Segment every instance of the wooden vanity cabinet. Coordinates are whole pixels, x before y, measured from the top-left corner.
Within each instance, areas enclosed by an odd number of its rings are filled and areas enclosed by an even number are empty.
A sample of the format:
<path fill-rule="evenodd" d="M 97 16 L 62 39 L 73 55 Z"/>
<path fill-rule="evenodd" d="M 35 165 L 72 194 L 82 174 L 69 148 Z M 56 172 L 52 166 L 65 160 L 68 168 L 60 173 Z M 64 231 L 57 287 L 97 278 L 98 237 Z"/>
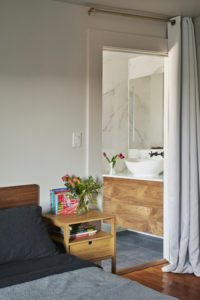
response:
<path fill-rule="evenodd" d="M 103 211 L 106 213 L 113 213 L 116 217 L 116 225 L 129 229 L 137 231 L 151 234 L 159 236 L 163 236 L 163 182 L 159 181 L 141 180 L 121 178 L 108 177 L 104 177 L 103 184 Z"/>

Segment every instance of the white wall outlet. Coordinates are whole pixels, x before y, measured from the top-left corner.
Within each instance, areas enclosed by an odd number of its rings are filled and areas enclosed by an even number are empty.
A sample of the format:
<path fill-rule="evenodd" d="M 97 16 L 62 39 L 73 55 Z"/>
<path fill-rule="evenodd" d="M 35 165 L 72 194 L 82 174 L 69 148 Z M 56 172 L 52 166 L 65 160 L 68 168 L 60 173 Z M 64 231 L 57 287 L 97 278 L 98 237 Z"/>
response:
<path fill-rule="evenodd" d="M 80 147 L 81 147 L 82 141 L 82 133 L 80 132 L 73 132 L 72 135 L 72 147 L 77 147 L 75 148 Z"/>

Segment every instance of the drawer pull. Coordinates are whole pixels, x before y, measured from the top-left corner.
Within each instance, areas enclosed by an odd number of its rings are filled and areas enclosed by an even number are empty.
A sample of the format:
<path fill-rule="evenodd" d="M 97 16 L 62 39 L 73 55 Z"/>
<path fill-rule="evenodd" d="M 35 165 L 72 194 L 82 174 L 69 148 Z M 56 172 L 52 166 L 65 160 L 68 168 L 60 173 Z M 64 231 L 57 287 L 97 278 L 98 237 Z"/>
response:
<path fill-rule="evenodd" d="M 89 241 L 88 244 L 91 245 L 92 243 L 92 241 Z"/>

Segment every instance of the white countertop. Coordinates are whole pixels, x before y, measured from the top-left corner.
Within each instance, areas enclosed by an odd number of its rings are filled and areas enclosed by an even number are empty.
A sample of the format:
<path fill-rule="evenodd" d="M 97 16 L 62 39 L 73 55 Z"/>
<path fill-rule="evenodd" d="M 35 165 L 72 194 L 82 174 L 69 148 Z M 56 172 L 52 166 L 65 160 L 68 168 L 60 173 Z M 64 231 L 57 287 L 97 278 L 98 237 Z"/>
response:
<path fill-rule="evenodd" d="M 163 175 L 159 176 L 147 177 L 149 176 L 136 176 L 130 173 L 118 173 L 114 175 L 104 174 L 101 176 L 105 177 L 120 178 L 129 179 L 142 180 L 153 181 L 158 181 L 163 182 Z"/>

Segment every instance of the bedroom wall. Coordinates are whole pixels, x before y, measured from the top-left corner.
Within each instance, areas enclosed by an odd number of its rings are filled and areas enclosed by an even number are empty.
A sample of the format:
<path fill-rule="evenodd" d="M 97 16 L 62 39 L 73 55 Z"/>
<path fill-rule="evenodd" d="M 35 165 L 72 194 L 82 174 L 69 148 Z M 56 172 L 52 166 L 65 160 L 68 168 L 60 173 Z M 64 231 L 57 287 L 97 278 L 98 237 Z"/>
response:
<path fill-rule="evenodd" d="M 49 188 L 62 186 L 61 176 L 67 173 L 85 176 L 86 172 L 86 72 L 87 29 L 92 28 L 157 37 L 166 37 L 166 25 L 158 22 L 151 22 L 114 16 L 98 15 L 91 17 L 87 16 L 87 8 L 73 5 L 54 0 L 0 0 L 0 7 L 0 150 L 0 186 L 6 186 L 33 183 L 39 184 L 41 189 L 41 203 L 45 211 L 49 209 Z M 72 131 L 82 133 L 82 146 L 78 148 L 72 148 Z"/>

